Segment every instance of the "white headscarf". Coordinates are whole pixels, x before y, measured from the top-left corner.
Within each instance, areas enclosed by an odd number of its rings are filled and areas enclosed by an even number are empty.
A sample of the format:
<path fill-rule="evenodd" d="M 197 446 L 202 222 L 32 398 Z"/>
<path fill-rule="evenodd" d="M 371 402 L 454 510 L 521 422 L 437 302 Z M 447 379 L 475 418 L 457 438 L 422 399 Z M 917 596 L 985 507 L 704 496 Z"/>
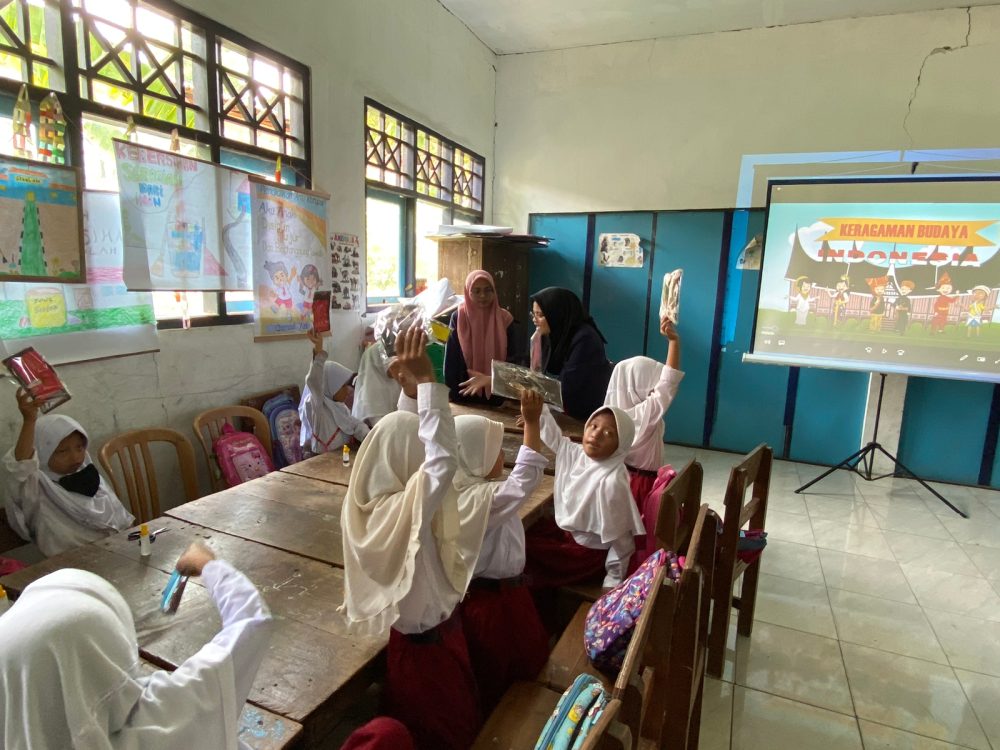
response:
<path fill-rule="evenodd" d="M 150 677 L 140 677 L 137 639 L 132 615 L 123 598 L 111 584 L 90 572 L 63 568 L 30 584 L 10 610 L 0 617 L 0 721 L 2 745 L 9 750 L 65 750 L 71 747 L 92 750 L 229 750 L 237 748 L 238 714 L 231 660 L 227 669 L 200 669 L 196 679 L 182 679 L 159 672 Z"/>
<path fill-rule="evenodd" d="M 471 415 L 461 415 L 454 418 L 459 448 L 461 468 L 455 479 L 455 485 L 460 490 L 471 484 L 481 484 L 494 467 L 501 452 L 504 433 L 504 428 L 502 423 L 481 416 Z"/>
<path fill-rule="evenodd" d="M 339 406 L 343 406 L 345 415 L 350 413 L 350 403 L 345 405 L 336 401 L 333 397 L 342 386 L 348 383 L 353 374 L 351 370 L 337 362 L 327 360 L 323 365 L 323 394 L 313 393 L 307 377 L 299 407 L 299 413 L 301 425 L 300 432 L 300 441 L 307 446 L 314 437 L 317 426 L 313 421 L 320 421 L 319 428 L 323 429 L 323 424 L 318 417 L 313 416 L 321 409 L 331 416 L 326 420 L 333 423 L 330 433 L 338 427 L 332 415 L 336 412 Z M 322 400 L 313 407 L 312 401 L 318 398 Z"/>
<path fill-rule="evenodd" d="M 663 409 L 659 398 L 649 399 L 650 395 L 660 381 L 665 365 L 648 357 L 636 356 L 619 362 L 614 368 L 611 376 L 605 401 L 605 405 L 617 407 L 625 411 L 634 420 L 635 438 L 625 460 L 631 466 L 646 469 L 651 462 L 656 468 L 662 463 Z"/>
<path fill-rule="evenodd" d="M 563 529 L 590 533 L 599 536 L 602 543 L 607 544 L 630 533 L 640 535 L 644 533 L 644 527 L 631 493 L 628 473 L 624 463 L 626 455 L 633 442 L 635 427 L 627 413 L 617 407 L 605 406 L 598 409 L 588 418 L 588 422 L 602 412 L 610 412 L 615 420 L 618 433 L 618 446 L 610 457 L 600 460 L 591 459 L 584 452 L 582 445 L 566 440 L 560 442 L 556 463 L 554 502 L 556 523 Z"/>
<path fill-rule="evenodd" d="M 419 474 L 425 451 L 418 435 L 419 417 L 408 412 L 394 412 L 379 421 L 359 448 L 341 515 L 344 550 L 344 603 L 341 609 L 354 633 L 376 635 L 384 633 L 399 617 L 399 602 L 405 598 L 412 587 L 416 556 L 421 547 L 425 482 Z M 473 494 L 458 491 L 451 484 L 431 522 L 437 550 L 422 550 L 424 554 L 438 553 L 448 584 L 432 592 L 436 603 L 446 613 L 453 611 L 463 597 L 473 573 L 485 532 L 489 504 L 476 504 Z"/>
<path fill-rule="evenodd" d="M 395 411 L 401 388 L 398 383 L 387 375 L 384 365 L 385 360 L 379 343 L 367 348 L 361 357 L 352 410 L 353 417 L 362 421 L 371 419 L 373 424 L 386 415 Z"/>
<path fill-rule="evenodd" d="M 92 530 L 109 532 L 127 528 L 134 520 L 132 514 L 127 511 L 102 476 L 97 493 L 92 497 L 68 490 L 58 483 L 60 475 L 50 469 L 48 463 L 61 441 L 74 432 L 78 432 L 89 442 L 89 437 L 83 427 L 74 419 L 61 414 L 40 416 L 35 425 L 35 447 L 39 468 L 28 480 L 24 491 L 40 496 L 35 512 L 46 513 L 49 509 L 38 507 L 46 502 L 77 524 Z M 9 501 L 7 505 L 9 521 L 17 533 L 26 539 L 33 538 L 29 530 L 36 527 L 33 511 L 26 511 L 22 505 Z M 46 539 L 43 554 L 54 554 L 68 546 L 60 539 Z M 81 469 L 93 463 L 88 451 Z M 54 526 L 48 530 L 58 535 L 58 528 Z M 70 546 L 75 546 L 75 538 Z"/>

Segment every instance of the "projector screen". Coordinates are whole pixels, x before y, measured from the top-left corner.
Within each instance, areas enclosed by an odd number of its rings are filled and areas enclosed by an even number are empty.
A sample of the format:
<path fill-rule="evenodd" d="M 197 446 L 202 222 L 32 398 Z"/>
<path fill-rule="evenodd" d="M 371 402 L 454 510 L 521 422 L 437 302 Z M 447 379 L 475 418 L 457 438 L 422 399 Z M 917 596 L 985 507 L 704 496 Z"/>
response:
<path fill-rule="evenodd" d="M 765 234 L 753 342 L 743 361 L 1000 382 L 1000 314 L 996 313 L 1000 283 L 1000 178 L 880 178 L 859 180 L 772 181 L 769 185 Z"/>

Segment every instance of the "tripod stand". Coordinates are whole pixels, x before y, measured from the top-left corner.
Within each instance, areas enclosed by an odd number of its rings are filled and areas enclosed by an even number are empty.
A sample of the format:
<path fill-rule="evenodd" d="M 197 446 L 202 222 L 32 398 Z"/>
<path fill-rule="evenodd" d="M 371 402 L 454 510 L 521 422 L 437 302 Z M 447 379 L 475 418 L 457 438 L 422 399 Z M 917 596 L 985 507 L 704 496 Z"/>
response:
<path fill-rule="evenodd" d="M 873 481 L 887 477 L 909 477 L 914 479 L 952 510 L 964 518 L 968 518 L 967 514 L 961 511 L 912 471 L 900 462 L 898 458 L 890 453 L 877 441 L 877 437 L 886 375 L 879 372 L 880 382 L 872 440 L 857 451 L 794 491 L 800 493 L 839 469 L 844 468 L 854 472 L 867 481 Z M 881 453 L 894 463 L 896 469 L 884 474 L 874 475 L 873 464 L 876 453 Z"/>

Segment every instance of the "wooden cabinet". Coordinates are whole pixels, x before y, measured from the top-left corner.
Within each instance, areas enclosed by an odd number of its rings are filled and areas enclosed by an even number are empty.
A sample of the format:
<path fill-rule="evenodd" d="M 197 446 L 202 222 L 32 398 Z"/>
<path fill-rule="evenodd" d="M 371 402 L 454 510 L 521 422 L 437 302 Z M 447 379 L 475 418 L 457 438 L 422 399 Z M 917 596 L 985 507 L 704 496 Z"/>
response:
<path fill-rule="evenodd" d="M 476 270 L 485 270 L 493 276 L 500 305 L 508 310 L 526 330 L 530 322 L 529 273 L 530 250 L 538 245 L 531 242 L 511 240 L 500 237 L 457 237 L 439 239 L 439 276 L 448 278 L 452 288 L 458 295 L 463 293 L 465 280 L 470 272 Z"/>

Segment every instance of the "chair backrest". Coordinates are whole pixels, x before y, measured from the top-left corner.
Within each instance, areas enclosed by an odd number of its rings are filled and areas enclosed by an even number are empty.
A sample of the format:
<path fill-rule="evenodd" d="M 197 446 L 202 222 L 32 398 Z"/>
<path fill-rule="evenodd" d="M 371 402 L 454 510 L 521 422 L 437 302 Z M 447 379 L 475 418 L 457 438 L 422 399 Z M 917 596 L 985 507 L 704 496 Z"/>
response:
<path fill-rule="evenodd" d="M 703 481 L 703 468 L 697 460 L 691 460 L 662 491 L 654 534 L 658 548 L 679 552 L 686 547 L 700 507 Z"/>
<path fill-rule="evenodd" d="M 190 501 L 197 499 L 198 493 L 193 449 L 190 442 L 181 432 L 168 428 L 150 428 L 125 432 L 111 439 L 101 447 L 99 454 L 100 463 L 119 498 L 123 500 L 127 498 L 137 522 L 144 523 L 161 515 L 159 488 L 156 478 L 156 468 L 149 448 L 150 443 L 163 442 L 172 444 L 175 448 L 186 499 Z M 115 472 L 113 459 L 117 457 L 121 477 Z"/>
<path fill-rule="evenodd" d="M 579 750 L 632 750 L 632 736 L 627 726 L 618 720 L 621 707 L 621 700 L 611 699 L 603 711 L 601 716 L 588 733 Z"/>
<path fill-rule="evenodd" d="M 761 444 L 745 457 L 743 461 L 732 468 L 726 492 L 722 534 L 719 540 L 719 565 L 717 569 L 720 575 L 733 577 L 736 561 L 740 529 L 749 523 L 750 529 L 764 529 L 773 453 L 772 449 L 766 444 Z"/>
<path fill-rule="evenodd" d="M 241 420 L 249 421 L 252 426 L 252 432 L 258 439 L 269 456 L 273 455 L 270 427 L 267 419 L 262 412 L 257 409 L 247 406 L 232 405 L 214 408 L 203 412 L 196 416 L 193 423 L 193 430 L 201 445 L 211 479 L 213 490 L 218 491 L 226 488 L 226 483 L 221 474 L 214 451 L 214 444 L 222 433 L 223 424 L 228 423 L 238 430 L 244 429 Z"/>

